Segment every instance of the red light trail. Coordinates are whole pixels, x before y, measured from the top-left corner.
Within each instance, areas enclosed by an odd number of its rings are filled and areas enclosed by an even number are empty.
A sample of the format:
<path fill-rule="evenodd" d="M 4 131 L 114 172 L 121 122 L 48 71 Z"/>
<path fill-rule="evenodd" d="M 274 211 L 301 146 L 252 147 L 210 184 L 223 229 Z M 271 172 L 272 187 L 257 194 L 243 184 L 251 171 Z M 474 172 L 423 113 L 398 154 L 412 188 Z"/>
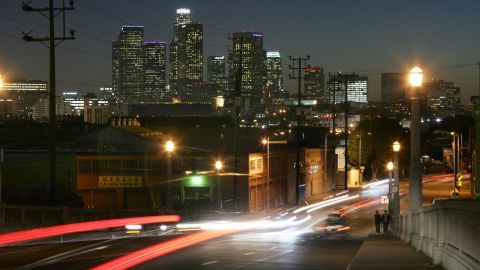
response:
<path fill-rule="evenodd" d="M 169 253 L 203 242 L 219 237 L 236 232 L 236 230 L 224 230 L 220 231 L 207 231 L 191 234 L 170 240 L 156 244 L 140 250 L 135 251 L 126 255 L 117 258 L 90 269 L 93 270 L 117 270 L 126 269 Z"/>
<path fill-rule="evenodd" d="M 90 231 L 124 226 L 128 224 L 148 224 L 159 223 L 178 222 L 181 218 L 177 215 L 164 215 L 160 216 L 151 216 L 128 218 L 113 219 L 96 221 L 85 222 L 68 224 L 21 231 L 3 234 L 0 235 L 0 245 L 4 245 L 43 238 L 66 234 Z"/>

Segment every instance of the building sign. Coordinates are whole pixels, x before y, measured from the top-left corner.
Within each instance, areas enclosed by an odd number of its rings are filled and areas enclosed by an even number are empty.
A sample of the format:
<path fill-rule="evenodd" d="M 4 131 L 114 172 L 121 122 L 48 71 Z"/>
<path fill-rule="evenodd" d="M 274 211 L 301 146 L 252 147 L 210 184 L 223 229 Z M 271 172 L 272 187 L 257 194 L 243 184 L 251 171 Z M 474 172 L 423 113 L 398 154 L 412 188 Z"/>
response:
<path fill-rule="evenodd" d="M 108 188 L 129 187 L 141 187 L 142 185 L 142 177 L 140 176 L 99 176 L 99 188 Z"/>
<path fill-rule="evenodd" d="M 258 174 L 262 174 L 263 172 L 263 157 L 255 156 L 249 158 L 249 174 L 251 175 Z"/>

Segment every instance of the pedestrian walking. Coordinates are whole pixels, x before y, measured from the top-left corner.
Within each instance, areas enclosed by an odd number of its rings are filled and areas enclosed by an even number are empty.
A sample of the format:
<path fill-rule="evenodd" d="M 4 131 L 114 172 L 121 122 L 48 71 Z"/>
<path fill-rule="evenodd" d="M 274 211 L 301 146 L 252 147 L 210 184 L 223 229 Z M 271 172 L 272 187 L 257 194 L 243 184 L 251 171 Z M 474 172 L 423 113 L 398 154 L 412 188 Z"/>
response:
<path fill-rule="evenodd" d="M 374 216 L 376 231 L 378 233 L 380 233 L 380 223 L 381 225 L 382 216 L 380 215 L 378 210 L 376 210 L 376 212 Z"/>
<path fill-rule="evenodd" d="M 384 213 L 382 216 L 383 229 L 384 233 L 388 233 L 388 228 L 390 220 L 390 216 L 388 212 L 387 211 L 386 209 Z"/>

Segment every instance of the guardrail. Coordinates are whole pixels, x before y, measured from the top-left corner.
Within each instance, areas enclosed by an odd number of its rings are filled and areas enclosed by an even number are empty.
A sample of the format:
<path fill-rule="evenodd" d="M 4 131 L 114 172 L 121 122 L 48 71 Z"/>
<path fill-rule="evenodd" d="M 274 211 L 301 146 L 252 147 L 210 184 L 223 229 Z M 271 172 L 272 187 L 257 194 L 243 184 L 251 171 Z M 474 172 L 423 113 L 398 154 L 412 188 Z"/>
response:
<path fill-rule="evenodd" d="M 397 216 L 393 218 L 393 233 L 398 237 L 414 246 L 418 250 L 420 250 L 433 259 L 433 264 L 440 264 L 446 269 L 453 269 L 457 270 L 461 269 L 470 270 L 480 269 L 480 250 L 479 246 L 480 240 L 480 201 L 466 200 L 439 200 L 432 205 L 413 212 L 408 212 L 404 215 Z"/>
<path fill-rule="evenodd" d="M 159 214 L 161 212 L 148 210 L 114 210 L 92 209 L 79 209 L 55 207 L 42 207 L 20 206 L 4 206 L 0 206 L 0 226 L 3 228 L 15 226 L 35 227 L 64 224 L 88 221 L 116 218 L 143 216 Z"/>

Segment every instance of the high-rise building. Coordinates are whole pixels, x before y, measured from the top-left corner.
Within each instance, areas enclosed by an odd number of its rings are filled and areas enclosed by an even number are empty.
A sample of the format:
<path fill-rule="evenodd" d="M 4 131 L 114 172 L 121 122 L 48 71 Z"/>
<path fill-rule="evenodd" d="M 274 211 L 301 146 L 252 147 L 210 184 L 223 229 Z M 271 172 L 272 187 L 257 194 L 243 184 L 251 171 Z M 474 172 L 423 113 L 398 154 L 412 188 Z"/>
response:
<path fill-rule="evenodd" d="M 170 90 L 171 94 L 179 96 L 184 99 L 188 99 L 192 97 L 192 93 L 193 85 L 203 82 L 203 25 L 198 23 L 193 23 L 190 16 L 190 10 L 188 9 L 182 8 L 177 10 L 177 14 L 174 29 L 174 36 L 170 45 Z"/>
<path fill-rule="evenodd" d="M 305 69 L 305 78 L 304 82 L 305 96 L 308 98 L 324 98 L 325 92 L 325 78 L 324 71 L 323 67 L 319 67 L 313 66 L 315 67 L 309 67 Z"/>
<path fill-rule="evenodd" d="M 368 76 L 337 74 L 330 76 L 328 93 L 330 94 L 328 96 L 329 103 L 336 104 L 345 102 L 345 86 L 346 86 L 348 102 L 361 103 L 367 103 L 368 91 Z"/>
<path fill-rule="evenodd" d="M 274 99 L 280 99 L 286 97 L 286 92 L 284 88 L 283 83 L 282 63 L 280 53 L 277 51 L 270 51 L 266 53 L 266 59 L 265 63 L 266 67 L 266 92 L 263 98 L 269 100 Z"/>
<path fill-rule="evenodd" d="M 211 56 L 208 58 L 207 69 L 207 78 L 209 85 L 211 89 L 210 91 L 213 96 L 224 96 L 226 91 L 226 61 L 225 56 Z"/>
<path fill-rule="evenodd" d="M 422 86 L 423 90 L 423 95 L 422 99 L 426 105 L 436 113 L 440 113 L 445 110 L 457 110 L 460 106 L 460 88 L 455 86 L 453 82 L 449 82 L 442 80 L 434 80 L 425 82 Z"/>
<path fill-rule="evenodd" d="M 405 102 L 406 98 L 405 94 L 407 89 L 407 85 L 406 75 L 403 73 L 381 73 L 381 101 L 389 103 Z"/>
<path fill-rule="evenodd" d="M 229 62 L 229 83 L 230 87 L 228 97 L 233 98 L 237 96 L 237 88 L 239 87 L 240 92 L 238 93 L 242 98 L 242 104 L 243 109 L 250 113 L 254 113 L 260 108 L 264 84 L 264 78 L 266 74 L 265 69 L 265 52 L 263 48 L 263 34 L 255 32 L 237 32 L 232 35 L 233 43 L 232 52 L 230 53 Z"/>
<path fill-rule="evenodd" d="M 142 50 L 144 31 L 143 26 L 123 26 L 117 40 L 113 41 L 112 46 L 112 85 L 115 93 L 120 102 L 129 103 L 136 103 L 140 101 L 143 90 L 143 63 Z"/>
<path fill-rule="evenodd" d="M 143 65 L 144 63 L 143 72 L 144 94 L 143 101 L 148 102 L 157 102 L 165 96 L 166 80 L 166 43 L 164 42 L 154 41 L 156 42 L 145 42 L 143 45 Z"/>

